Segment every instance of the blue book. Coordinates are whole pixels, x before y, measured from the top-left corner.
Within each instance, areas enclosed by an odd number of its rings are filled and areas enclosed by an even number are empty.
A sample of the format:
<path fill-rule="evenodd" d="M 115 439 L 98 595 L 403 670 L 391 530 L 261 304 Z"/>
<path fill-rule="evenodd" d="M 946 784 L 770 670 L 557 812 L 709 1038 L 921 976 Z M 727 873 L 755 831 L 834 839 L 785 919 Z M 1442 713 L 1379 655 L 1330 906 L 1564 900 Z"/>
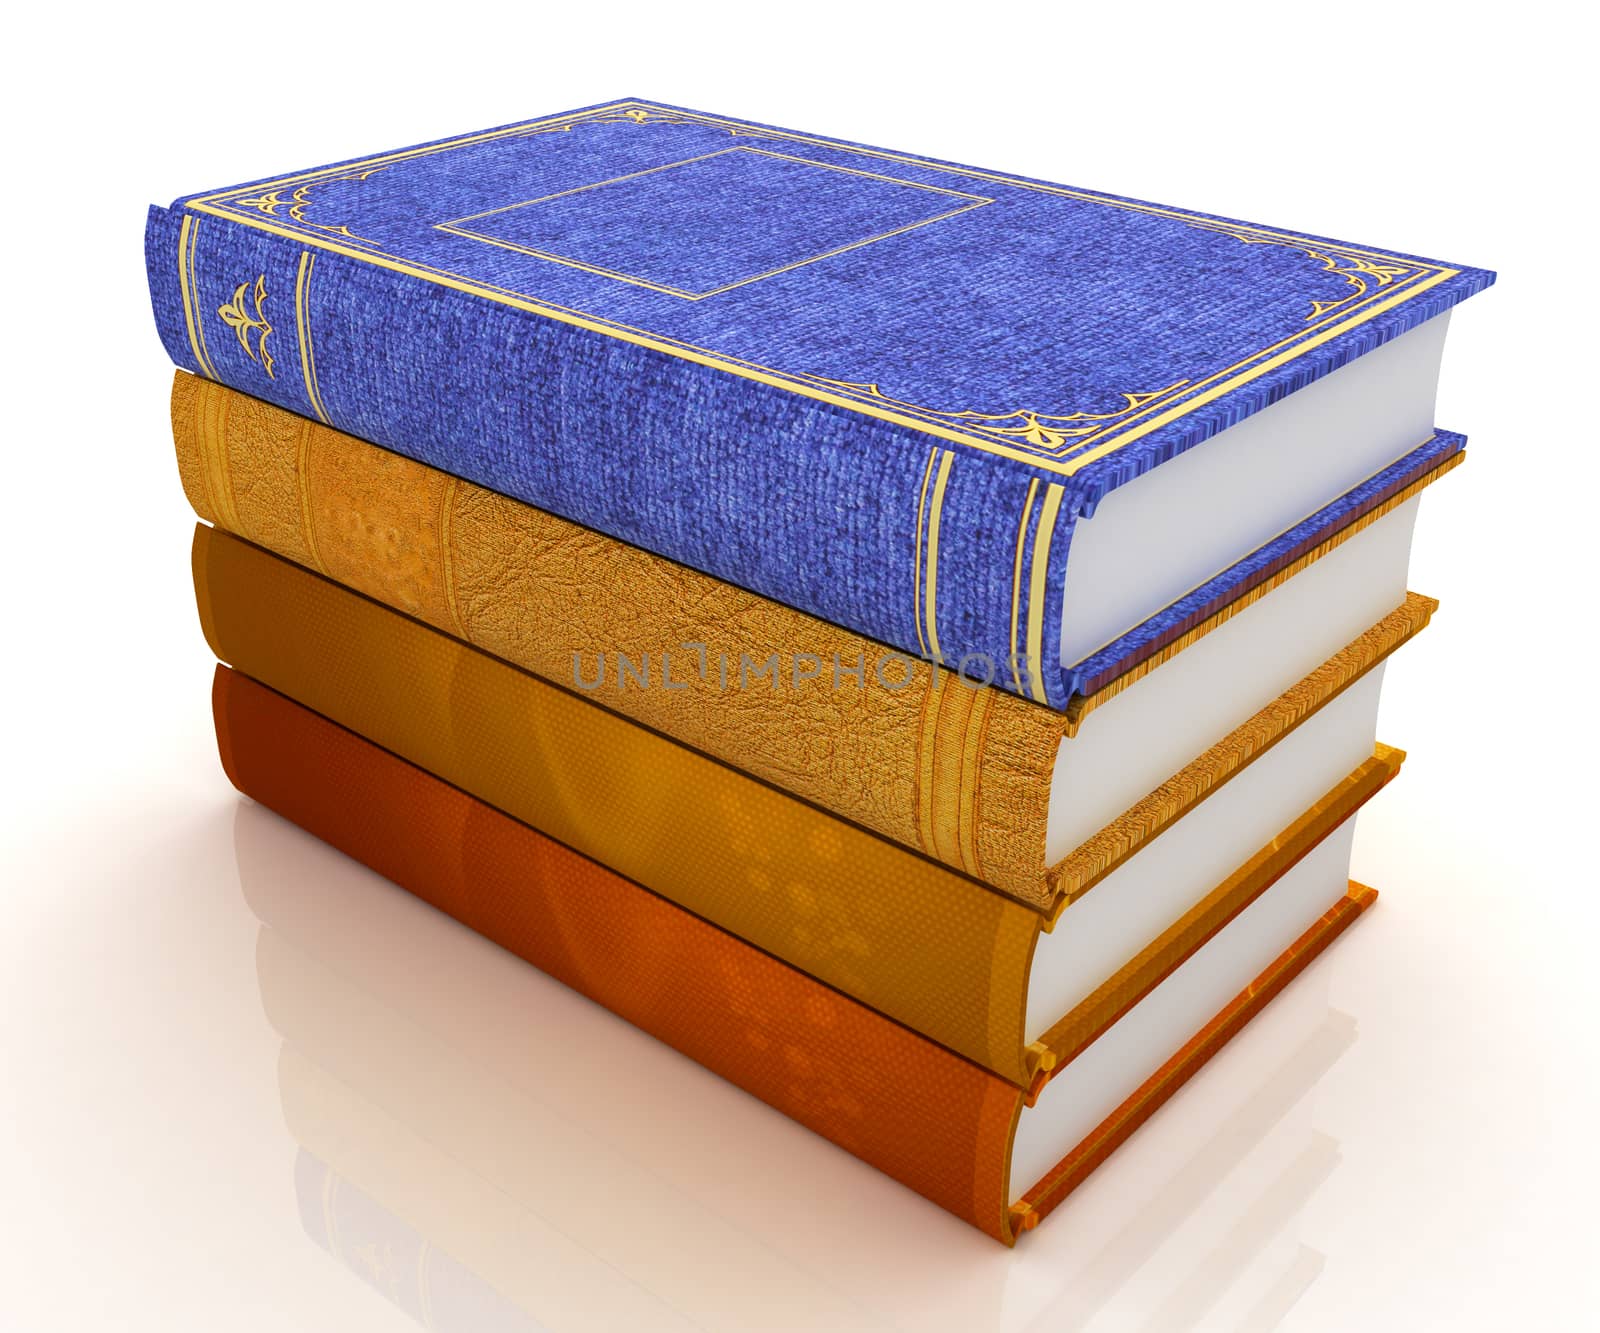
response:
<path fill-rule="evenodd" d="M 1461 447 L 1461 437 L 1433 429 L 1432 400 L 1448 309 L 1493 281 L 1484 271 L 632 99 L 182 198 L 148 217 L 147 256 L 156 323 L 177 365 L 1059 710 L 1252 582 L 1291 546 L 1313 543 L 1363 504 L 1423 476 Z"/>

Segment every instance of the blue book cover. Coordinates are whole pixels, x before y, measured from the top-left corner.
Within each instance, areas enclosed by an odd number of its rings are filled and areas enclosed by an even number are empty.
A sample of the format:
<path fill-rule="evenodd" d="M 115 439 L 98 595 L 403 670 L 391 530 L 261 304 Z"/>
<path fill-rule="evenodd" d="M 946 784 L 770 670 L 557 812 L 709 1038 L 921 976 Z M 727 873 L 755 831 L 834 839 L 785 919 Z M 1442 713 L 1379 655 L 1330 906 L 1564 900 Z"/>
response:
<path fill-rule="evenodd" d="M 1488 286 L 1490 273 L 652 103 L 627 100 L 188 197 L 151 211 L 145 241 L 156 324 L 177 365 L 926 658 L 995 662 L 994 682 L 1057 708 L 1196 612 L 1196 596 L 1227 597 L 1274 558 L 1269 550 L 1081 661 L 1062 660 L 1062 597 L 1074 529 L 1112 491 Z M 1462 442 L 1441 432 L 1369 489 L 1419 475 Z"/>

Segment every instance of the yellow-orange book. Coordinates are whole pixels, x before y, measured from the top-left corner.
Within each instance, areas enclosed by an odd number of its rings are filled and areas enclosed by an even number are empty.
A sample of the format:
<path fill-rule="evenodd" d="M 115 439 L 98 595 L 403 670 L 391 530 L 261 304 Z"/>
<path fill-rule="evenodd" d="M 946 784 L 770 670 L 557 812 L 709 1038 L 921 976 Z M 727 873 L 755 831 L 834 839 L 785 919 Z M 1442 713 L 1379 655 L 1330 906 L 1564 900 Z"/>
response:
<path fill-rule="evenodd" d="M 194 572 L 202 625 L 216 656 L 242 672 L 1027 1090 L 1076 1057 L 1212 938 L 1250 910 L 1398 770 L 1399 752 L 1374 744 L 1380 672 L 1359 667 L 1424 619 L 1432 603 L 1418 597 L 1322 670 L 1339 681 L 1360 676 L 1204 801 L 1053 913 L 1028 904 L 844 820 L 232 536 L 202 527 L 196 533 Z M 1299 931 L 1281 926 L 1275 954 Z"/>
<path fill-rule="evenodd" d="M 224 387 L 180 372 L 172 388 L 172 421 L 183 488 L 199 517 L 725 763 L 1050 913 L 1174 822 L 1211 790 L 1245 767 L 1426 621 L 1425 604 L 1406 598 L 1406 565 L 1420 491 L 1464 457 L 1451 451 L 1352 502 L 1302 539 L 1277 542 L 1251 558 L 1220 602 L 1204 599 L 1159 630 L 1062 714 L 998 689 L 946 688 L 955 676 L 835 626 Z"/>
<path fill-rule="evenodd" d="M 1037 1088 L 1024 1090 L 719 929 L 256 682 L 219 666 L 212 700 L 224 769 L 241 790 L 1008 1245 L 1043 1218 L 1371 903 L 1373 891 L 1351 884 L 1241 991 L 1214 1004 L 1124 1091 L 1112 1086 L 1097 1052 L 1147 1021 L 1148 998 Z M 1081 1097 L 1072 1084 L 1098 1081 L 1095 1092 L 1116 1102 L 1046 1164 L 1026 1134 L 1054 1100 Z M 1163 1020 L 1169 1030 L 1205 992 L 1196 979 L 1203 949 L 1165 979 L 1187 998 Z M 1299 889 L 1300 897 L 1325 885 L 1336 855 Z M 1290 875 L 1313 865 L 1314 849 Z M 1250 911 L 1270 905 L 1268 893 Z"/>

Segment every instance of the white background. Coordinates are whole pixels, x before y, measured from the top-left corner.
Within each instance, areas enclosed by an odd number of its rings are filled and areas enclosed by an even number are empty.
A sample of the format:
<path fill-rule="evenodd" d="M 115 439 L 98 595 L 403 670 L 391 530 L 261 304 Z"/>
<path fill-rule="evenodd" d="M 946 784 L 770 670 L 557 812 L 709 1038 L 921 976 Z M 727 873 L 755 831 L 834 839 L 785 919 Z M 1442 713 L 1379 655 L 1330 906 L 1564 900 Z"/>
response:
<path fill-rule="evenodd" d="M 0 932 L 0 1329 L 399 1330 L 411 1320 L 306 1237 L 296 1211 L 286 1093 L 294 1061 L 262 1010 L 271 951 L 240 877 L 298 893 L 310 925 L 342 894 L 394 976 L 443 974 L 481 1033 L 479 1106 L 506 1087 L 502 1136 L 480 1135 L 477 1186 L 512 1212 L 461 1205 L 450 1244 L 550 1328 L 652 1327 L 616 1295 L 639 1288 L 704 1328 L 871 1327 L 1564 1328 L 1587 1322 L 1596 1191 L 1594 759 L 1593 149 L 1588 42 L 1539 7 L 1379 5 L 1006 6 L 390 5 L 29 7 L 8 25 L 6 267 L 0 329 L 6 371 L 3 858 Z M 1381 735 L 1412 753 L 1402 777 L 1362 815 L 1354 873 L 1383 889 L 1381 904 L 1303 983 L 1306 1014 L 1355 1017 L 1359 1034 L 1291 1113 L 1226 1150 L 1183 1141 L 1215 1098 L 1271 1081 L 1284 1056 L 1262 1032 L 1187 1091 L 1044 1228 L 1008 1253 L 236 799 L 214 760 L 206 698 L 212 665 L 194 619 L 186 570 L 191 523 L 170 454 L 167 364 L 149 319 L 140 243 L 146 205 L 178 194 L 631 94 L 1497 269 L 1500 283 L 1456 313 L 1437 419 L 1471 435 L 1469 462 L 1428 494 L 1417 537 L 1412 586 L 1443 599 L 1433 627 L 1391 664 Z M 524 1148 L 589 1119 L 563 1176 L 516 1171 Z M 447 1187 L 417 1167 L 418 1230 Z M 535 1070 L 529 1052 L 553 1040 L 566 1054 Z M 406 1045 L 404 1023 L 367 1036 Z"/>

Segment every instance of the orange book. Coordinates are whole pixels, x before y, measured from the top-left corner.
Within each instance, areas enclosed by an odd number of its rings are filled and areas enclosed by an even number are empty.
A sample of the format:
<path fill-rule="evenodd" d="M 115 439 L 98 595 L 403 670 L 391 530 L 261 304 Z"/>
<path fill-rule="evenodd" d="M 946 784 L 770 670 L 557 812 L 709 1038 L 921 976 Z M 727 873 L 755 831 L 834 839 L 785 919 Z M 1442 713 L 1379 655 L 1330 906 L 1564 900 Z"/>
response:
<path fill-rule="evenodd" d="M 218 529 L 200 528 L 195 547 L 196 600 L 207 639 L 220 661 L 1024 1088 L 1071 1059 L 1195 951 L 1253 905 L 1394 775 L 1399 752 L 1374 744 L 1381 668 L 1363 673 L 1157 837 L 1049 914 L 802 801 Z M 1240 985 L 1291 940 L 1324 903 L 1313 900 L 1233 968 L 1233 986 Z M 1395 641 L 1382 624 L 1371 635 Z"/>
<path fill-rule="evenodd" d="M 219 748 L 228 777 L 245 793 L 1008 1245 L 1043 1218 L 1375 899 L 1374 891 L 1350 883 L 1315 922 L 1244 990 L 1191 1024 L 1116 1107 L 1040 1168 L 1034 1124 L 1061 1127 L 1056 1107 L 1071 1105 L 1076 1085 L 1110 1076 L 1107 1052 L 1128 1054 L 1160 1031 L 1161 999 L 1173 996 L 1165 1022 L 1195 1000 L 1208 951 L 1226 947 L 1255 913 L 1317 888 L 1348 855 L 1348 841 L 1330 836 L 1113 1025 L 1025 1091 L 242 675 L 219 665 L 212 694 Z"/>

